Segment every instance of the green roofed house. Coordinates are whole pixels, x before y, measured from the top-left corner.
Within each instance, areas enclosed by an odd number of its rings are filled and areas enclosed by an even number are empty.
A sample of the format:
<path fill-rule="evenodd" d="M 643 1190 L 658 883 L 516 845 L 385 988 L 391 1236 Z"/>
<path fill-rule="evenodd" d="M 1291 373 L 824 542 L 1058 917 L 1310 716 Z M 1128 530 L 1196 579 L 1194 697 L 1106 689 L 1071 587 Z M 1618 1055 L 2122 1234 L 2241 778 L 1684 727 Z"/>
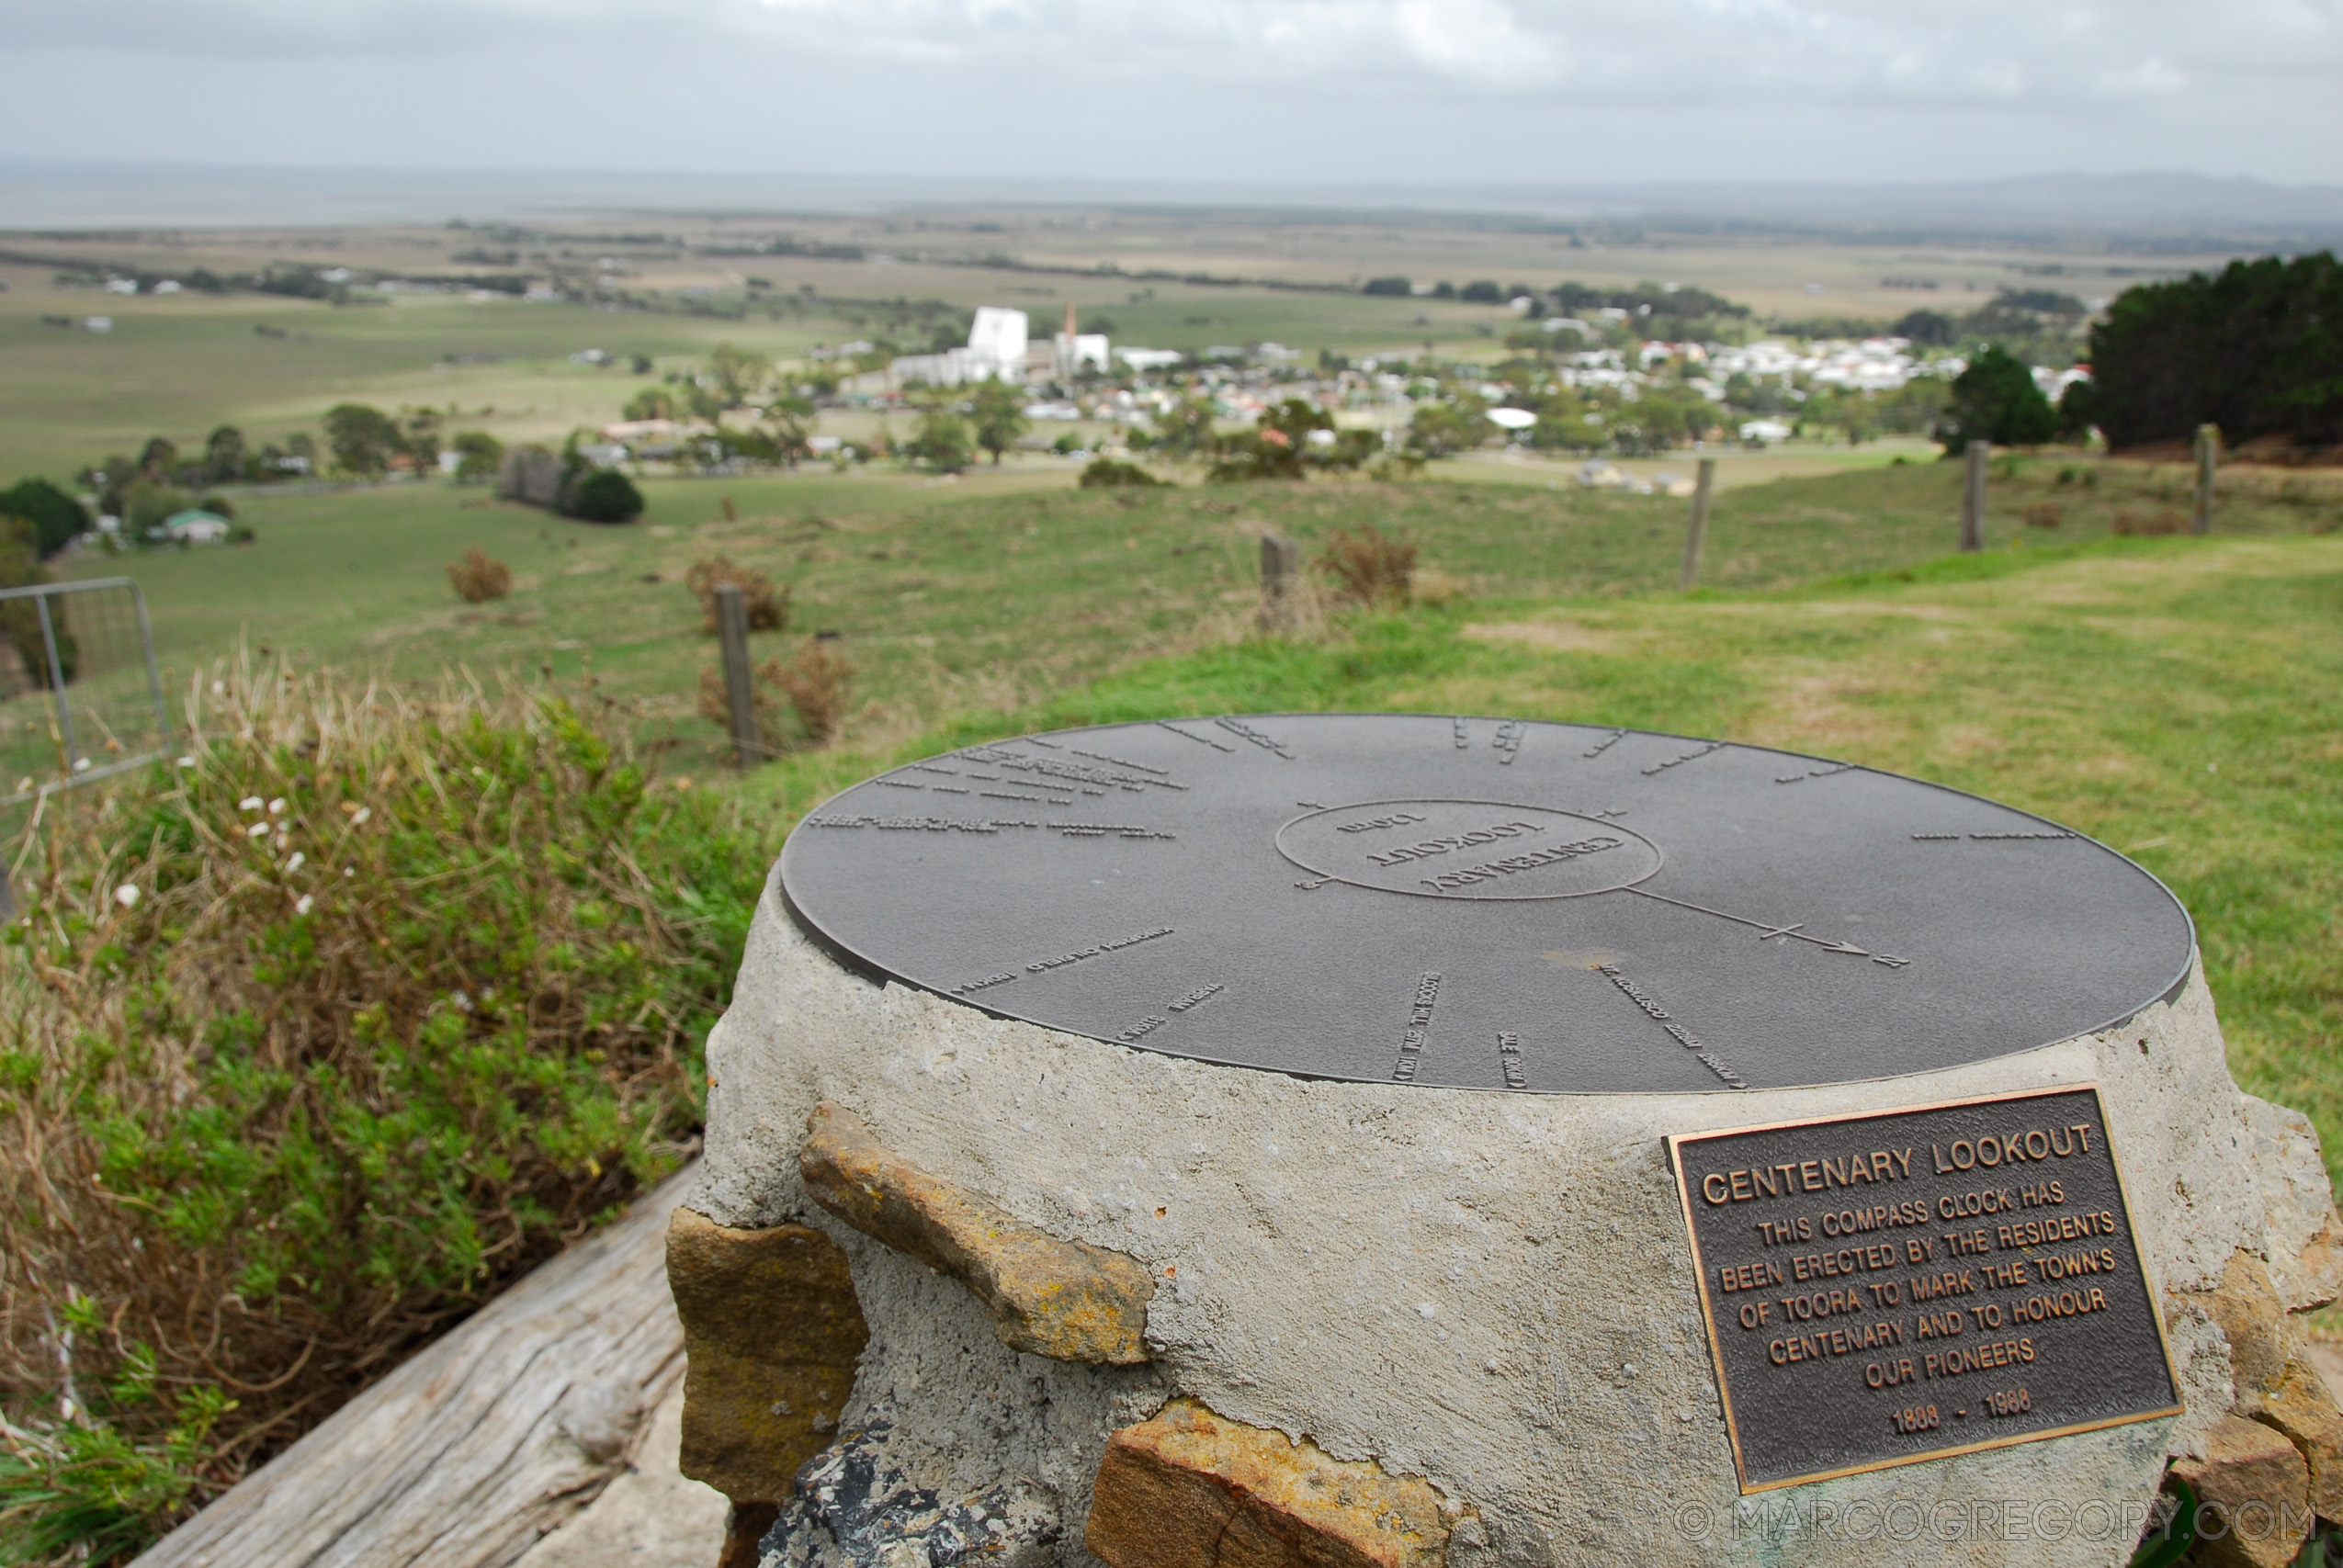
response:
<path fill-rule="evenodd" d="M 231 523 L 227 518 L 202 509 L 189 509 L 173 514 L 165 519 L 153 536 L 176 543 L 191 545 L 224 543 L 230 532 Z"/>

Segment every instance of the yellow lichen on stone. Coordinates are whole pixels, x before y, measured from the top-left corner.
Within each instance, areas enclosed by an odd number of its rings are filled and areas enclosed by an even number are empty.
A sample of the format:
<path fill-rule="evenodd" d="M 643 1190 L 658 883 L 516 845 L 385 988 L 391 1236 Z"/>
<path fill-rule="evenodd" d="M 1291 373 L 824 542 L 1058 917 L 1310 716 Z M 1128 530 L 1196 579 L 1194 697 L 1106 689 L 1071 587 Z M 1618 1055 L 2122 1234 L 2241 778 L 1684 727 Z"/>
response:
<path fill-rule="evenodd" d="M 2281 1434 L 2303 1455 L 2309 1468 L 2309 1497 L 2314 1512 L 2329 1520 L 2343 1520 L 2343 1417 L 2323 1380 L 2310 1365 L 2300 1360 L 2292 1363 L 2278 1388 L 2265 1398 L 2255 1418 Z"/>
<path fill-rule="evenodd" d="M 1085 1540 L 1091 1552 L 1115 1568 L 1431 1568 L 1443 1562 L 1451 1526 L 1437 1494 L 1421 1478 L 1391 1476 L 1372 1461 L 1337 1461 L 1310 1443 L 1220 1416 L 1199 1403 L 1183 1399 L 1150 1419 L 1114 1433 L 1098 1472 Z"/>
<path fill-rule="evenodd" d="M 1057 1237 L 1018 1220 L 995 1205 L 900 1158 L 879 1142 L 854 1112 L 825 1100 L 811 1114 L 799 1168 L 809 1196 L 861 1232 L 963 1281 L 994 1314 L 999 1337 L 1013 1348 L 1074 1362 L 1128 1365 L 1149 1359 L 1143 1336 L 1154 1282 L 1147 1268 L 1117 1252 Z"/>
<path fill-rule="evenodd" d="M 668 1279 L 685 1333 L 687 1364 L 680 1469 L 741 1504 L 785 1500 L 798 1468 L 832 1441 L 867 1335 L 844 1251 L 821 1231 L 799 1224 L 749 1231 L 722 1226 L 692 1210 L 678 1208 L 671 1220 L 667 1246 Z"/>

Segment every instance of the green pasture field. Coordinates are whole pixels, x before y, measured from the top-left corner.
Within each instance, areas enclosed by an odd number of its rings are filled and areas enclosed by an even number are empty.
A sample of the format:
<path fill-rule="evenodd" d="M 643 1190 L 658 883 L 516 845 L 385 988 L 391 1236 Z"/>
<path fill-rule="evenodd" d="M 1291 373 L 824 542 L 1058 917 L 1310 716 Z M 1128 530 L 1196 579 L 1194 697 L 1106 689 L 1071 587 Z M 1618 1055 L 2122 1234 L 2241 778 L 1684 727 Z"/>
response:
<path fill-rule="evenodd" d="M 1370 525 L 1404 537 L 1469 601 L 1665 594 L 1676 585 L 1687 502 L 1578 488 L 1556 464 L 1542 482 L 1508 465 L 1434 465 L 1429 479 L 1075 491 L 1070 462 L 1031 457 L 947 481 L 866 470 L 753 479 L 647 481 L 648 514 L 631 526 L 583 525 L 436 480 L 320 494 L 254 493 L 238 503 L 256 545 L 78 557 L 76 575 L 131 574 L 145 590 L 169 688 L 242 639 L 317 662 L 418 681 L 457 662 L 481 674 L 594 676 L 646 739 L 682 744 L 676 766 L 704 767 L 719 738 L 696 713 L 698 678 L 716 655 L 685 578 L 695 561 L 720 554 L 791 589 L 791 627 L 753 638 L 758 660 L 784 654 L 809 632 L 834 631 L 857 673 L 849 743 L 877 745 L 967 709 L 1019 709 L 1145 657 L 1228 644 L 1251 629 L 1262 533 L 1294 536 L 1314 558 L 1335 530 Z M 1719 495 L 1701 579 L 1705 590 L 1761 590 L 1851 572 L 1914 569 L 1955 542 L 1958 466 L 1922 461 L 1748 484 Z M 2118 525 L 2174 528 L 2188 500 L 2181 469 L 2041 457 L 2001 463 L 1988 528 L 1996 557 L 2105 538 Z M 2239 477 L 2220 515 L 2224 534 L 2285 535 L 2338 526 L 2343 493 Z M 458 602 L 444 569 L 474 544 L 513 569 L 512 596 L 482 606 Z M 2023 513 L 2054 507 L 2056 527 L 2025 525 Z"/>
<path fill-rule="evenodd" d="M 194 451 L 217 424 L 237 424 L 255 444 L 316 428 L 325 409 L 345 400 L 447 410 L 453 428 L 487 427 L 507 439 L 564 436 L 573 426 L 615 422 L 628 396 L 667 369 L 700 364 L 722 340 L 767 355 L 797 355 L 832 331 L 761 319 L 745 323 L 655 312 L 606 312 L 501 298 L 476 304 L 454 295 L 399 297 L 390 304 L 345 307 L 266 296 L 124 298 L 43 286 L 0 294 L 0 474 L 40 473 L 62 482 L 83 465 L 135 454 L 148 436 L 161 433 Z M 657 367 L 651 376 L 570 362 L 570 354 L 596 347 L 612 354 L 651 355 Z M 103 334 L 42 324 L 42 316 L 108 314 L 114 330 Z M 448 355 L 501 355 L 496 363 L 448 363 Z M 285 339 L 260 335 L 260 325 L 287 332 Z"/>

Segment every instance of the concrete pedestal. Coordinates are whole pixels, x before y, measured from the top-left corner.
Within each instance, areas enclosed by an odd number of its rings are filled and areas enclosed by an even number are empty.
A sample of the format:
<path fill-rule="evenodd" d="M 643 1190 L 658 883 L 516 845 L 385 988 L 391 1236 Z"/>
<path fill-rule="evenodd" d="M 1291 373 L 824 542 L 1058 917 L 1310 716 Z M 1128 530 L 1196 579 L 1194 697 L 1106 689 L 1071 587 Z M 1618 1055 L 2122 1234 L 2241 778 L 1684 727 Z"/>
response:
<path fill-rule="evenodd" d="M 2284 1315 L 2335 1294 L 2333 1205 L 2308 1121 L 2237 1090 L 2202 978 L 2116 1029 L 1982 1063 L 1870 1082 L 1737 1093 L 1537 1095 L 1321 1080 L 1179 1058 L 997 1018 L 923 991 L 859 978 L 803 937 L 771 886 L 760 906 L 732 1007 L 711 1039 L 707 1176 L 690 1205 L 724 1227 L 814 1226 L 843 1249 L 869 1337 L 837 1427 L 862 1445 L 809 1470 L 831 1501 L 786 1501 L 765 1562 L 890 1562 L 886 1530 L 844 1547 L 857 1499 L 890 1488 L 964 1505 L 1002 1547 L 986 1561 L 1083 1563 L 1093 1483 L 1111 1436 L 1185 1397 L 1221 1418 L 1308 1440 L 1330 1461 L 1375 1461 L 1387 1476 L 1427 1481 L 1441 1500 L 1445 1540 L 1413 1560 L 1459 1563 L 1802 1562 L 2120 1563 L 2131 1553 L 2169 1456 L 2192 1454 L 2233 1407 L 2250 1413 L 2290 1360 Z M 2186 1415 L 1741 1497 L 1737 1488 L 1664 1134 L 2088 1082 L 2100 1084 L 2187 1405 Z M 825 1100 L 856 1114 L 893 1155 L 1049 1235 L 1126 1255 L 1152 1276 L 1144 1365 L 1085 1365 L 1010 1348 L 969 1287 L 842 1222 L 809 1197 L 799 1169 L 809 1114 Z"/>

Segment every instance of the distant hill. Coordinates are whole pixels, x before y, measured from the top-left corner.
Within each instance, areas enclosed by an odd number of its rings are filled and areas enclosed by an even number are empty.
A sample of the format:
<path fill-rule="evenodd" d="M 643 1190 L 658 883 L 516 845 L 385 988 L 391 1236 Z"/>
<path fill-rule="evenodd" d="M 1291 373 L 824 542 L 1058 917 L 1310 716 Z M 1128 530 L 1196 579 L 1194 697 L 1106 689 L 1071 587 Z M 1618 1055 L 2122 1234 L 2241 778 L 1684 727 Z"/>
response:
<path fill-rule="evenodd" d="M 477 219 L 555 220 L 623 212 L 866 213 L 937 207 L 1118 209 L 1243 218 L 1263 222 L 1350 219 L 1469 224 L 1635 225 L 1682 232 L 1767 232 L 1888 243 L 1952 240 L 2085 241 L 2130 249 L 2297 249 L 2343 245 L 2343 186 L 2291 186 L 2180 173 L 2049 174 L 1976 181 L 1898 183 L 1624 181 L 1563 186 L 1451 184 L 1436 186 L 1208 182 L 873 177 L 691 171 L 484 170 L 277 168 L 0 160 L 0 228 L 51 231 L 157 226 L 440 221 L 457 212 Z"/>
<path fill-rule="evenodd" d="M 2114 175 L 2051 174 L 1969 182 L 1841 185 L 1813 182 L 1771 184 L 1660 183 L 1518 194 L 1615 219 L 1631 215 L 1662 227 L 1760 226 L 1862 235 L 1981 233 L 2038 238 L 2085 233 L 2172 241 L 2220 238 L 2332 242 L 2343 237 L 2343 186 L 2279 186 L 2246 177 L 2224 179 L 2191 174 L 2146 172 Z"/>

